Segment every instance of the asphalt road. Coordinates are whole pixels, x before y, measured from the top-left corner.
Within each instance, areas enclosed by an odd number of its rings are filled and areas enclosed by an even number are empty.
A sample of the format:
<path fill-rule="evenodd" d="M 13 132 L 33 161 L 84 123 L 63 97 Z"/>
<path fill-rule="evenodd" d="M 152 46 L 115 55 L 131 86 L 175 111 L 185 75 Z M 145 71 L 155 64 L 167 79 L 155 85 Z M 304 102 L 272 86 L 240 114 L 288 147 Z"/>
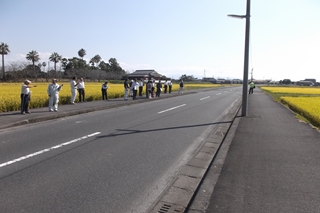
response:
<path fill-rule="evenodd" d="M 241 96 L 241 87 L 208 91 L 122 107 L 73 116 L 50 121 L 13 128 L 0 132 L 0 212 L 104 212 L 145 212 L 172 180 L 181 168 L 196 152 L 202 144 L 205 136 L 226 112 L 229 107 Z"/>

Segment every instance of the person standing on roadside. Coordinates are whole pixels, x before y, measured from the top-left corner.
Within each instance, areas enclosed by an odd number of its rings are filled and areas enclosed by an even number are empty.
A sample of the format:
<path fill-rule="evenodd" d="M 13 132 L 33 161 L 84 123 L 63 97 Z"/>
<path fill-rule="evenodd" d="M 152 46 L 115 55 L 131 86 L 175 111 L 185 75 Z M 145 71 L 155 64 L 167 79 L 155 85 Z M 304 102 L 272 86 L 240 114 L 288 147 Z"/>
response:
<path fill-rule="evenodd" d="M 149 98 L 149 94 L 148 85 L 150 80 L 148 79 L 147 78 L 146 87 L 146 98 Z"/>
<path fill-rule="evenodd" d="M 152 86 L 151 91 L 151 97 L 154 98 L 155 96 L 154 92 L 155 88 L 155 80 L 152 80 L 151 83 Z"/>
<path fill-rule="evenodd" d="M 80 77 L 80 81 L 79 81 L 77 86 L 78 88 L 79 98 L 79 102 L 86 102 L 85 99 L 85 84 L 82 77 L 81 79 Z"/>
<path fill-rule="evenodd" d="M 52 84 L 49 84 L 47 91 L 49 98 L 49 111 L 52 112 L 54 110 L 56 112 L 58 111 L 59 93 L 59 92 L 62 88 L 63 84 L 59 85 L 58 83 L 57 85 L 57 79 L 52 79 Z"/>
<path fill-rule="evenodd" d="M 104 99 L 108 100 L 107 91 L 107 90 L 109 87 L 108 86 L 108 82 L 107 81 L 103 84 L 102 85 L 102 89 L 101 87 L 102 95 L 102 100 L 106 100 Z"/>
<path fill-rule="evenodd" d="M 147 89 L 148 99 L 152 99 L 152 82 L 150 79 L 147 84 Z"/>
<path fill-rule="evenodd" d="M 75 105 L 74 104 L 76 103 L 74 103 L 76 98 L 77 92 L 77 87 L 78 83 L 76 83 L 76 77 L 75 78 L 74 76 L 70 82 L 70 88 L 72 96 L 71 97 L 71 104 Z"/>
<path fill-rule="evenodd" d="M 157 90 L 156 91 L 156 97 L 160 97 L 162 86 L 160 79 L 156 85 Z"/>
<path fill-rule="evenodd" d="M 21 114 L 32 113 L 29 110 L 29 103 L 31 96 L 31 92 L 29 88 L 36 87 L 36 85 L 32 86 L 30 85 L 31 81 L 30 82 L 27 78 L 24 82 L 24 83 L 21 88 L 21 93 L 20 97 L 21 101 Z"/>
<path fill-rule="evenodd" d="M 169 90 L 170 95 L 171 94 L 172 88 L 172 82 L 170 82 L 172 81 L 168 82 Z"/>
<path fill-rule="evenodd" d="M 249 85 L 250 86 L 249 93 L 249 94 L 253 94 L 253 90 L 255 87 L 255 85 L 253 81 L 251 81 Z"/>
<path fill-rule="evenodd" d="M 184 83 L 182 79 L 179 85 L 180 87 L 178 93 L 181 93 L 182 95 L 184 88 Z"/>
<path fill-rule="evenodd" d="M 139 85 L 139 82 L 138 84 L 137 79 L 136 79 L 132 82 L 131 86 L 130 90 L 131 88 L 133 100 L 136 100 L 137 93 Z"/>
<path fill-rule="evenodd" d="M 167 92 L 168 84 L 167 80 L 165 80 L 164 85 L 164 92 L 166 95 Z"/>
<path fill-rule="evenodd" d="M 144 87 L 143 79 L 140 79 L 139 84 L 139 94 L 140 98 L 142 95 L 143 85 Z"/>
<path fill-rule="evenodd" d="M 125 79 L 124 84 L 124 100 L 128 100 L 128 90 L 130 89 L 128 85 L 128 79 Z"/>
<path fill-rule="evenodd" d="M 131 80 L 129 84 L 129 95 L 127 96 L 131 97 L 133 94 L 133 90 L 130 88 L 132 88 L 133 80 Z"/>

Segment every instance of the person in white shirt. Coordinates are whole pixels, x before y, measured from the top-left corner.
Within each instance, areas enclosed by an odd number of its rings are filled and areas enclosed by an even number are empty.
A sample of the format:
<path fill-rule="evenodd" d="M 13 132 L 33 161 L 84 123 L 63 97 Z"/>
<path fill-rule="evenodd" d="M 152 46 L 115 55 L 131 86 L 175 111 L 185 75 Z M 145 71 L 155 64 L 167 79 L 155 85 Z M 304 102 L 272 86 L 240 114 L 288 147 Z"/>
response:
<path fill-rule="evenodd" d="M 142 95 L 143 85 L 144 87 L 143 79 L 140 79 L 139 84 L 139 94 L 140 98 Z"/>
<path fill-rule="evenodd" d="M 167 89 L 168 85 L 167 79 L 164 83 L 164 93 L 167 93 Z"/>
<path fill-rule="evenodd" d="M 138 83 L 136 78 L 133 82 L 132 80 L 131 88 L 130 89 L 132 90 L 132 94 L 133 100 L 136 100 L 137 90 L 138 92 L 139 83 Z"/>
<path fill-rule="evenodd" d="M 84 78 L 80 78 L 80 82 L 79 80 L 78 84 L 77 88 L 78 87 L 79 98 L 79 102 L 85 102 L 85 85 L 83 79 Z"/>
<path fill-rule="evenodd" d="M 79 84 L 77 83 L 76 82 L 76 77 L 73 77 L 71 81 L 70 82 L 70 88 L 72 96 L 71 97 L 71 104 L 76 104 L 73 102 L 75 102 L 77 91 L 77 87 L 75 87 Z"/>
<path fill-rule="evenodd" d="M 36 85 L 32 86 L 29 84 L 32 82 L 26 79 L 24 82 L 24 83 L 21 88 L 21 96 L 20 94 L 21 102 L 21 114 L 32 113 L 29 110 L 29 104 L 31 92 L 29 88 L 34 87 L 36 87 Z"/>
<path fill-rule="evenodd" d="M 134 82 L 134 80 L 131 80 L 129 84 L 130 89 L 129 87 L 129 92 L 128 96 L 131 97 L 129 96 L 133 96 L 133 92 L 132 85 Z"/>
<path fill-rule="evenodd" d="M 168 82 L 169 90 L 170 95 L 171 94 L 172 88 L 172 82 L 170 82 L 172 81 Z"/>
<path fill-rule="evenodd" d="M 56 112 L 58 111 L 59 93 L 59 92 L 62 88 L 63 84 L 59 85 L 58 83 L 57 85 L 57 79 L 52 79 L 52 84 L 49 84 L 47 91 L 49 98 L 49 111 L 52 112 L 54 110 Z"/>

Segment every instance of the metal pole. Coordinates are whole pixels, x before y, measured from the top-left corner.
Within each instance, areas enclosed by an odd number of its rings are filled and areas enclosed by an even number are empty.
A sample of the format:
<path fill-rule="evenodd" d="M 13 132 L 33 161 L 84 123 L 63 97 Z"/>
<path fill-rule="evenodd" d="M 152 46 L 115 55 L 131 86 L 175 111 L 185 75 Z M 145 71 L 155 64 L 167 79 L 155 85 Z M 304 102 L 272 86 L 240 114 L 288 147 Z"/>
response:
<path fill-rule="evenodd" d="M 249 43 L 250 25 L 250 0 L 247 0 L 246 15 L 246 22 L 245 39 L 245 43 L 244 60 L 244 64 L 243 83 L 242 102 L 242 116 L 247 116 L 248 96 L 248 73 L 249 55 Z"/>

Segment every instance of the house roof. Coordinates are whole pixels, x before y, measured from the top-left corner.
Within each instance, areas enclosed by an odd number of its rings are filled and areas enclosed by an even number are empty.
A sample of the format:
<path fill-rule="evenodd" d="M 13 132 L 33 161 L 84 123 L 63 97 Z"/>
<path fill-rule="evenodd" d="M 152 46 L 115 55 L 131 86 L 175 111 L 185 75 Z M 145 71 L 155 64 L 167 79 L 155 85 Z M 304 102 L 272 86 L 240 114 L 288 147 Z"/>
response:
<path fill-rule="evenodd" d="M 128 78 L 150 78 L 148 77 L 155 78 L 159 78 L 163 76 L 164 75 L 162 75 L 158 73 L 154 70 L 136 70 L 136 71 L 132 73 L 127 75 Z"/>

